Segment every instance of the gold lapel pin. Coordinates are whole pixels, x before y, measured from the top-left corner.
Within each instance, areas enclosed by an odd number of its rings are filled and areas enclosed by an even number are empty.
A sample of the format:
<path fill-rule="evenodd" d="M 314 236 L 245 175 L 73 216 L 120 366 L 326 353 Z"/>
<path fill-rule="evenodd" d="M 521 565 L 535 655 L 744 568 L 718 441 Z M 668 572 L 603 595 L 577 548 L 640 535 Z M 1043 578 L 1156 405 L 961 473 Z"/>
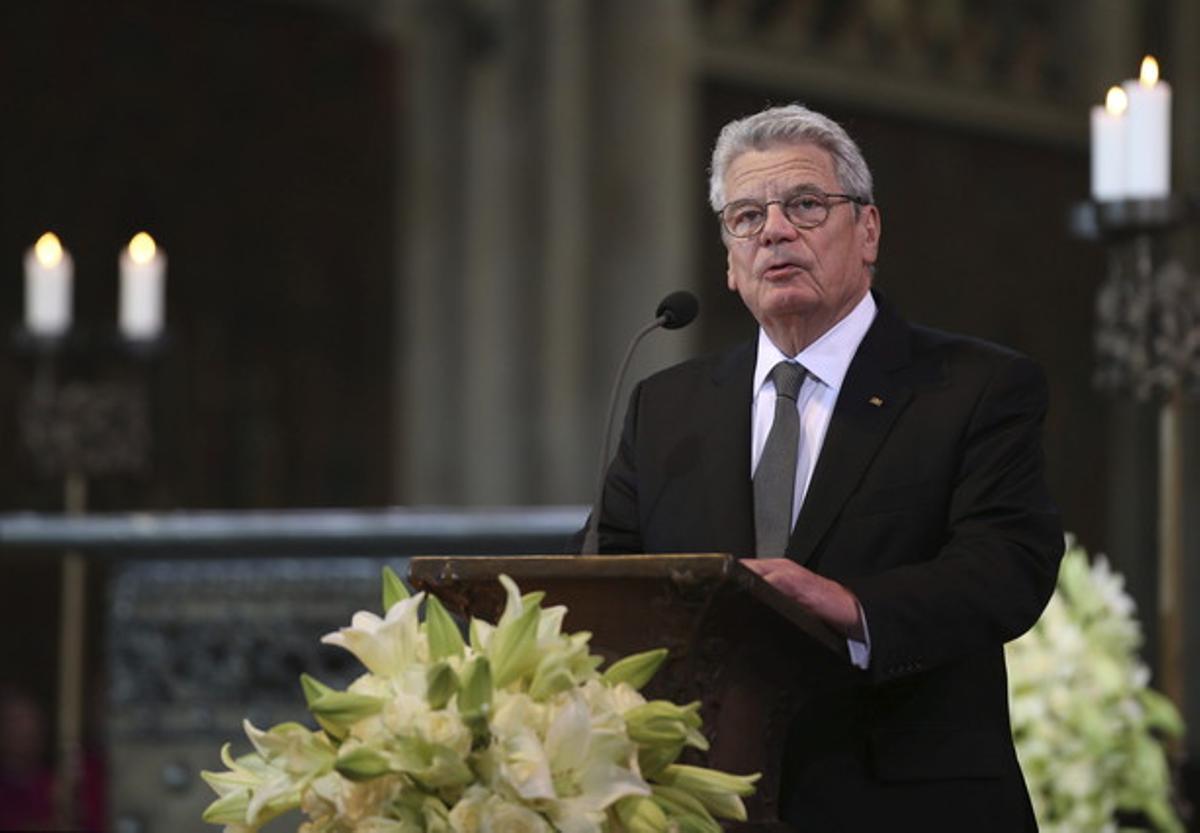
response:
<path fill-rule="evenodd" d="M 880 397 L 876 396 L 872 396 L 868 401 L 872 405 L 876 407 L 880 407 L 883 405 L 883 401 Z"/>

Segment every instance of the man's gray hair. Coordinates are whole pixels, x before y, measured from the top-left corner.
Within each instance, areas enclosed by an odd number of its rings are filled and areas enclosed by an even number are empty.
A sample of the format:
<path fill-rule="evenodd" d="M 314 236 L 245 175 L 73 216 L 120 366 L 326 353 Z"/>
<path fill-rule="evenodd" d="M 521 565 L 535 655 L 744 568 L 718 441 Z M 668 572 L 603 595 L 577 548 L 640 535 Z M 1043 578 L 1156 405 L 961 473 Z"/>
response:
<path fill-rule="evenodd" d="M 814 144 L 828 152 L 832 158 L 835 176 L 845 193 L 873 203 L 873 183 L 870 171 L 857 145 L 840 125 L 823 115 L 797 103 L 768 109 L 728 124 L 722 129 L 713 151 L 709 188 L 710 203 L 714 211 L 720 211 L 725 204 L 724 179 L 730 163 L 743 153 L 801 144 Z"/>

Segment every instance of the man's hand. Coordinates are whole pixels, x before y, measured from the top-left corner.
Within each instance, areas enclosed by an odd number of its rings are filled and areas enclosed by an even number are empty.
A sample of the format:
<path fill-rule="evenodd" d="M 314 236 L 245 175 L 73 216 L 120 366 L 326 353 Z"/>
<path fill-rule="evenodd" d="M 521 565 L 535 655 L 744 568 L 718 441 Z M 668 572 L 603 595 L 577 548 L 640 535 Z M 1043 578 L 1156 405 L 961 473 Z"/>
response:
<path fill-rule="evenodd" d="M 740 563 L 759 575 L 786 595 L 799 603 L 801 607 L 827 624 L 843 636 L 860 641 L 865 637 L 860 615 L 859 603 L 853 593 L 838 583 L 823 577 L 789 559 L 783 558 L 769 559 L 741 559 Z"/>

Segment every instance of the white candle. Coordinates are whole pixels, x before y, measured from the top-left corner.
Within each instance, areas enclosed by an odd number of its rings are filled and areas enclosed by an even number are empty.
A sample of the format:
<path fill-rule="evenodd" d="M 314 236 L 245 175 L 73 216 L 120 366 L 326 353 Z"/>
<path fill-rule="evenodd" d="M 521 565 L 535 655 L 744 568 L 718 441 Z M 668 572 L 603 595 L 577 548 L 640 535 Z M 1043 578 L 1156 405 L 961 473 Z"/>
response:
<path fill-rule="evenodd" d="M 166 257 L 157 247 L 150 235 L 140 231 L 121 253 L 119 259 L 120 286 L 119 321 L 121 334 L 129 340 L 146 340 L 154 338 L 161 332 L 163 320 L 164 292 Z"/>
<path fill-rule="evenodd" d="M 1152 56 L 1146 56 L 1142 63 L 1140 78 L 1136 81 L 1126 81 L 1122 85 L 1128 97 L 1128 110 L 1126 115 L 1125 182 L 1126 196 L 1133 199 L 1164 198 L 1170 194 L 1170 150 L 1171 90 L 1168 84 L 1158 78 L 1158 64 Z"/>
<path fill-rule="evenodd" d="M 69 253 L 65 251 L 56 235 L 47 231 L 27 252 L 24 260 L 25 278 L 25 320 L 28 331 L 36 336 L 49 337 L 61 336 L 69 329 L 71 322 L 73 263 Z"/>
<path fill-rule="evenodd" d="M 1104 106 L 1094 106 L 1091 111 L 1091 191 L 1093 199 L 1099 201 L 1119 200 L 1125 198 L 1125 112 L 1127 104 L 1126 94 L 1121 87 L 1115 86 L 1109 89 Z"/>

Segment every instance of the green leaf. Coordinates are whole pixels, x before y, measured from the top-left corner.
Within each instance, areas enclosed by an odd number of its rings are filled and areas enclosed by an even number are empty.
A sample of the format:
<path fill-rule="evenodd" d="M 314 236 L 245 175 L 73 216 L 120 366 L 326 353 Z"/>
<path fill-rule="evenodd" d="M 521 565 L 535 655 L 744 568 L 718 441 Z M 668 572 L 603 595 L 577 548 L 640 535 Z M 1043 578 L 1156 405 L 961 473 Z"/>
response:
<path fill-rule="evenodd" d="M 555 694 L 573 687 L 576 683 L 569 666 L 570 656 L 564 651 L 546 653 L 538 663 L 529 686 L 529 695 L 536 701 L 544 701 Z"/>
<path fill-rule="evenodd" d="M 459 679 L 449 664 L 444 661 L 440 661 L 430 667 L 427 673 L 427 683 L 426 700 L 432 710 L 444 709 L 449 700 L 459 689 Z"/>
<path fill-rule="evenodd" d="M 305 699 L 307 705 L 311 706 L 314 701 L 321 696 L 336 691 L 333 688 L 322 683 L 307 673 L 300 674 L 300 680 Z"/>
<path fill-rule="evenodd" d="M 532 607 L 538 607 L 544 599 L 546 595 L 544 591 L 532 591 L 521 596 L 521 601 L 524 608 Z"/>
<path fill-rule="evenodd" d="M 301 673 L 300 680 L 306 703 L 310 710 L 315 701 L 326 694 L 335 693 L 335 689 L 322 683 L 306 673 Z M 314 714 L 314 718 L 324 731 L 337 742 L 345 736 L 347 729 L 323 717 Z"/>
<path fill-rule="evenodd" d="M 488 721 L 488 716 L 491 707 L 493 692 L 491 669 L 486 657 L 479 657 L 465 668 L 460 679 L 460 688 L 457 698 L 458 710 L 464 722 L 472 732 L 474 742 L 478 745 L 487 743 L 490 731 Z"/>
<path fill-rule="evenodd" d="M 496 688 L 504 688 L 525 673 L 532 670 L 537 660 L 536 651 L 537 628 L 541 613 L 539 607 L 531 606 L 524 609 L 520 615 L 498 627 L 492 637 L 488 653 L 493 665 L 493 678 Z"/>
<path fill-rule="evenodd" d="M 437 661 L 452 656 L 463 657 L 465 645 L 457 625 L 441 603 L 435 596 L 430 595 L 427 600 L 426 609 L 426 623 L 431 659 Z"/>
<path fill-rule="evenodd" d="M 638 690 L 645 686 L 657 671 L 669 653 L 666 649 L 660 648 L 632 655 L 620 660 L 609 667 L 602 675 L 602 681 L 611 686 L 615 686 L 623 682 Z"/>
<path fill-rule="evenodd" d="M 395 604 L 410 597 L 410 592 L 403 582 L 390 566 L 384 566 L 382 572 L 383 594 L 383 610 L 385 614 Z"/>
<path fill-rule="evenodd" d="M 480 619 L 472 617 L 469 622 L 468 633 L 471 647 L 478 654 L 486 654 L 487 648 L 493 635 L 495 630 L 494 626 Z"/>
<path fill-rule="evenodd" d="M 1179 737 L 1183 735 L 1185 727 L 1179 712 L 1172 701 L 1160 693 L 1151 689 L 1143 689 L 1138 694 L 1146 711 L 1147 723 L 1154 729 L 1162 732 L 1171 737 Z"/>
<path fill-rule="evenodd" d="M 458 710 L 464 717 L 485 715 L 491 704 L 493 689 L 490 664 L 486 657 L 479 657 L 469 664 L 464 672 L 458 697 Z"/>

